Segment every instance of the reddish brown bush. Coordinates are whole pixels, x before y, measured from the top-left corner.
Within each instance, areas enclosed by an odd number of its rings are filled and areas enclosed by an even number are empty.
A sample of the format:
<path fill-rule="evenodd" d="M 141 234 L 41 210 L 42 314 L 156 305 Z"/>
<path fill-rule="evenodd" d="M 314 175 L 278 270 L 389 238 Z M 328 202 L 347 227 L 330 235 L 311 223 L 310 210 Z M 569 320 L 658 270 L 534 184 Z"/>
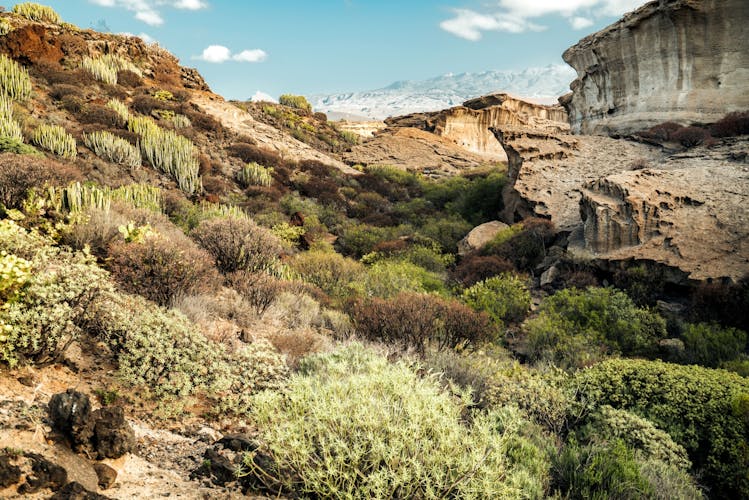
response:
<path fill-rule="evenodd" d="M 250 220 L 228 217 L 211 219 L 202 222 L 192 231 L 191 235 L 198 243 L 214 257 L 216 265 L 221 272 L 226 274 L 241 270 L 256 272 L 268 270 L 274 266 L 283 248 L 277 237 L 268 230 L 259 226 Z"/>
<path fill-rule="evenodd" d="M 231 155 L 240 159 L 246 163 L 255 162 L 268 167 L 273 167 L 282 163 L 281 157 L 276 152 L 268 150 L 246 143 L 235 143 L 227 148 L 227 152 Z"/>
<path fill-rule="evenodd" d="M 509 272 L 514 270 L 512 263 L 506 259 L 499 257 L 495 255 L 483 256 L 476 254 L 472 254 L 464 257 L 451 273 L 451 278 L 467 287 L 491 277 L 505 272 Z"/>
<path fill-rule="evenodd" d="M 211 158 L 204 154 L 199 154 L 199 175 L 203 176 L 208 175 L 214 173 L 215 169 L 214 163 L 212 162 Z"/>
<path fill-rule="evenodd" d="M 674 133 L 683 128 L 680 124 L 673 122 L 665 122 L 654 126 L 647 130 L 637 133 L 642 137 L 662 141 L 667 141 L 671 140 Z"/>
<path fill-rule="evenodd" d="M 703 283 L 696 287 L 692 293 L 689 318 L 695 322 L 703 322 L 714 321 L 726 326 L 732 326 L 749 332 L 749 274 L 735 283 Z"/>
<path fill-rule="evenodd" d="M 0 202 L 8 208 L 20 208 L 21 204 L 25 199 L 29 190 L 34 188 L 41 189 L 48 185 L 57 186 L 63 186 L 75 181 L 82 180 L 81 172 L 75 167 L 67 163 L 61 163 L 41 157 L 3 153 L 0 157 Z"/>
<path fill-rule="evenodd" d="M 194 128 L 207 132 L 213 133 L 222 138 L 224 134 L 224 129 L 220 122 L 208 115 L 195 109 L 191 106 L 185 103 L 178 108 L 177 112 L 183 114 L 189 118 Z"/>
<path fill-rule="evenodd" d="M 39 63 L 33 66 L 33 72 L 46 80 L 50 84 L 63 84 L 76 85 L 80 87 L 93 86 L 96 82 L 89 72 L 82 69 L 70 70 L 64 70 L 59 64 L 43 63 Z"/>
<path fill-rule="evenodd" d="M 127 90 L 122 86 L 118 84 L 113 85 L 100 83 L 100 86 L 102 90 L 108 97 L 112 98 L 116 98 L 120 100 L 126 100 L 129 96 Z"/>
<path fill-rule="evenodd" d="M 62 108 L 73 114 L 77 114 L 81 112 L 84 107 L 84 103 L 83 99 L 77 96 L 73 95 L 65 95 L 61 100 Z"/>
<path fill-rule="evenodd" d="M 81 123 L 90 124 L 100 124 L 109 127 L 119 127 L 124 124 L 121 116 L 115 111 L 105 106 L 95 104 L 91 104 L 86 106 L 78 115 L 78 118 Z"/>
<path fill-rule="evenodd" d="M 173 239 L 158 236 L 146 238 L 142 243 L 129 243 L 121 241 L 110 246 L 109 253 L 108 268 L 123 290 L 129 293 L 138 294 L 161 305 L 167 305 L 177 296 L 214 291 L 218 286 L 220 281 L 210 255 L 187 240 Z"/>
<path fill-rule="evenodd" d="M 270 306 L 273 304 L 281 292 L 285 291 L 285 284 L 277 278 L 262 272 L 237 271 L 227 276 L 227 283 L 251 306 L 258 317 L 262 317 Z"/>
<path fill-rule="evenodd" d="M 706 130 L 700 127 L 691 126 L 689 127 L 685 127 L 673 133 L 672 138 L 674 141 L 678 142 L 683 146 L 689 148 L 697 146 L 704 143 L 706 141 L 711 138 L 710 133 Z"/>
<path fill-rule="evenodd" d="M 733 112 L 728 114 L 710 127 L 711 134 L 716 137 L 730 137 L 749 134 L 749 111 L 744 111 L 742 112 Z"/>
<path fill-rule="evenodd" d="M 375 298 L 365 301 L 354 302 L 349 308 L 358 335 L 366 339 L 400 347 L 404 349 L 413 349 L 424 355 L 427 346 L 432 345 L 438 349 L 454 348 L 466 344 L 475 344 L 494 339 L 495 333 L 488 317 L 455 300 L 447 300 L 436 296 L 410 293 L 403 293 L 389 300 Z"/>
<path fill-rule="evenodd" d="M 120 70 L 117 75 L 118 84 L 128 88 L 134 88 L 139 87 L 143 85 L 143 81 L 141 77 L 137 74 L 129 70 Z"/>
<path fill-rule="evenodd" d="M 403 239 L 392 240 L 384 241 L 379 243 L 374 247 L 373 251 L 381 253 L 386 255 L 390 255 L 397 254 L 406 250 L 409 245 L 407 241 Z"/>
<path fill-rule="evenodd" d="M 57 100 L 61 100 L 65 97 L 69 95 L 75 96 L 79 98 L 83 97 L 82 93 L 79 87 L 77 86 L 66 84 L 56 84 L 52 86 L 49 94 L 53 99 Z"/>
<path fill-rule="evenodd" d="M 146 115 L 150 115 L 155 110 L 172 110 L 175 108 L 171 103 L 157 99 L 149 95 L 138 95 L 133 100 L 132 105 L 132 109 L 139 113 Z"/>

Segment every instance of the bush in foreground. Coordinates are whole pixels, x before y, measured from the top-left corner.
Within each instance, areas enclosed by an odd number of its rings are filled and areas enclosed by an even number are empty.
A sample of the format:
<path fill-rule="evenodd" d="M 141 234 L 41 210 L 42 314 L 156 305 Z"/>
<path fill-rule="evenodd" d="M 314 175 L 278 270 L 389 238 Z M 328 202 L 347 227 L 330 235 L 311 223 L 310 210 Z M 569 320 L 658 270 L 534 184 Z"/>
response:
<path fill-rule="evenodd" d="M 306 495 L 324 498 L 466 498 L 541 498 L 546 491 L 548 466 L 543 449 L 530 438 L 533 427 L 511 408 L 488 414 L 474 413 L 470 424 L 465 423 L 466 402 L 460 402 L 441 390 L 433 379 L 422 379 L 405 363 L 390 364 L 386 359 L 356 344 L 335 352 L 312 356 L 302 361 L 299 374 L 291 378 L 286 389 L 258 394 L 252 406 L 252 414 L 259 427 L 259 449 L 245 456 L 246 474 L 255 485 L 269 492 Z"/>

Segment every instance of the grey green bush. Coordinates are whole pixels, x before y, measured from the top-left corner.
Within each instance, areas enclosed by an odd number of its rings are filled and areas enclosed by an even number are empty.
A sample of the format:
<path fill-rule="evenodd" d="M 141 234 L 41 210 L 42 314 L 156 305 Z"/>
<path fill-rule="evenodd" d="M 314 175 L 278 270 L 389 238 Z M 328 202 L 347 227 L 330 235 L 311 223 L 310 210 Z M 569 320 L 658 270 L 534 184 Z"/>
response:
<path fill-rule="evenodd" d="M 84 144 L 101 158 L 111 162 L 132 168 L 135 168 L 141 165 L 142 161 L 141 155 L 138 149 L 127 141 L 118 137 L 111 133 L 106 131 L 97 131 L 89 134 L 84 134 Z"/>
<path fill-rule="evenodd" d="M 31 141 L 36 145 L 51 152 L 57 156 L 68 159 L 74 159 L 77 155 L 76 141 L 63 127 L 55 125 L 40 125 L 33 133 Z"/>

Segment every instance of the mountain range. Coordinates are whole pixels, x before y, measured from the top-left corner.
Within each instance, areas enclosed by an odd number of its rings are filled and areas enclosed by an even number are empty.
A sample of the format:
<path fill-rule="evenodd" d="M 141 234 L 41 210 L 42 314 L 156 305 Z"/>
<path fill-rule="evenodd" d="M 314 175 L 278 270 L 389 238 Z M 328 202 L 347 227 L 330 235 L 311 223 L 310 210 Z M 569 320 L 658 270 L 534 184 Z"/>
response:
<path fill-rule="evenodd" d="M 459 105 L 469 99 L 495 92 L 504 92 L 536 102 L 549 104 L 555 103 L 558 97 L 569 92 L 569 84 L 575 77 L 575 71 L 564 63 L 515 71 L 488 71 L 477 73 L 448 74 L 421 81 L 399 81 L 380 89 L 327 95 L 311 95 L 307 96 L 314 109 L 325 113 L 332 117 L 355 116 L 371 119 L 383 119 L 387 117 L 419 112 L 440 110 Z"/>

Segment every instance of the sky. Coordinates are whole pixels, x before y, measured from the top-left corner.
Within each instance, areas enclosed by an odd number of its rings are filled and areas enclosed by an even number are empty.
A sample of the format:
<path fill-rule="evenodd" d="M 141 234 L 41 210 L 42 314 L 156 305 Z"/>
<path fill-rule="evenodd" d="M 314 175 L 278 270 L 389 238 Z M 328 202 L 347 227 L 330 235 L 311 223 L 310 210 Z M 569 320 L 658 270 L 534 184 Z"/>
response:
<path fill-rule="evenodd" d="M 197 68 L 214 91 L 231 99 L 246 99 L 259 91 L 275 97 L 283 93 L 324 94 L 375 89 L 400 80 L 421 80 L 449 73 L 478 72 L 489 70 L 515 70 L 561 63 L 561 53 L 582 38 L 614 22 L 624 13 L 641 5 L 643 0 L 193 0 L 40 0 L 51 6 L 66 20 L 81 27 L 116 33 L 130 33 L 159 44 L 177 56 L 183 65 Z"/>

